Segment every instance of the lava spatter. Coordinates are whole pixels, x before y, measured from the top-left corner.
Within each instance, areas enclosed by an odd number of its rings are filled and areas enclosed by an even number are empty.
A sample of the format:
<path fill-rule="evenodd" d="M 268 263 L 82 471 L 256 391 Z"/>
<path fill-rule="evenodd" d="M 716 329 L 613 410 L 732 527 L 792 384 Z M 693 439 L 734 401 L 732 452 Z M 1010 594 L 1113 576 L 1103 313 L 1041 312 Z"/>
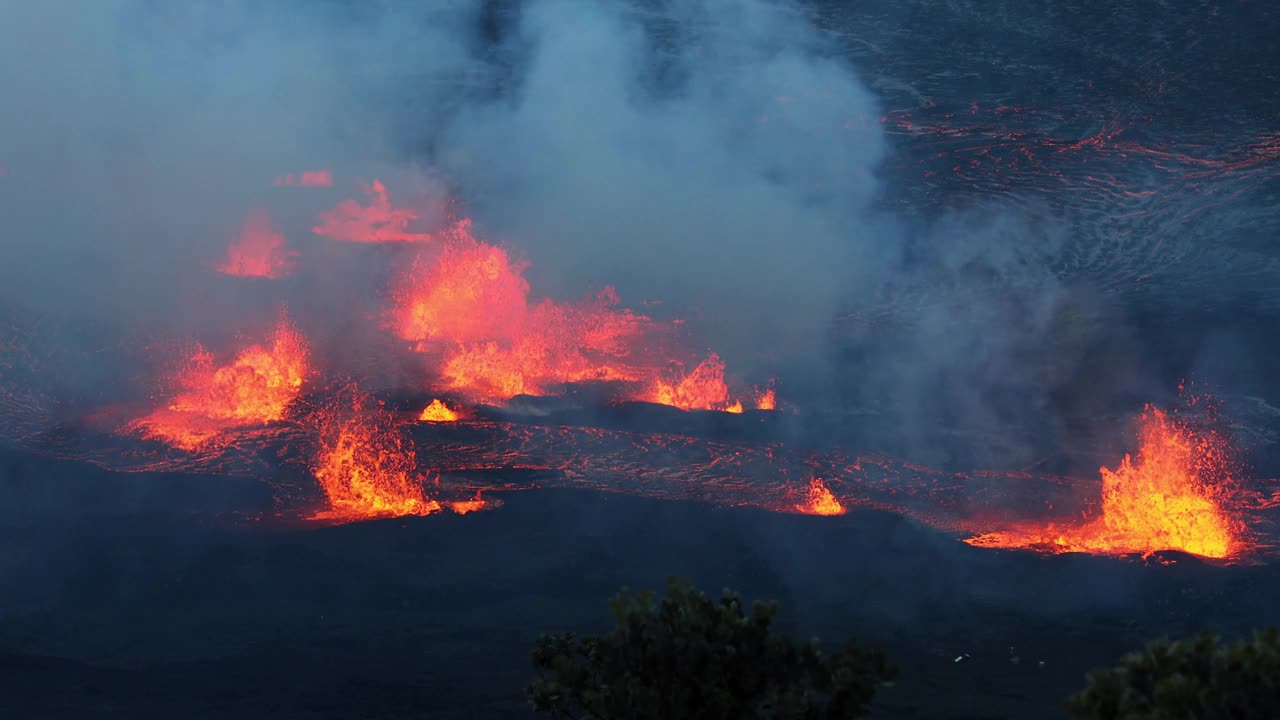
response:
<path fill-rule="evenodd" d="M 394 417 L 378 406 L 371 398 L 353 389 L 338 395 L 310 418 L 318 435 L 318 448 L 310 466 L 327 502 L 327 508 L 313 515 L 314 519 L 345 522 L 382 517 L 430 514 L 444 509 L 440 503 L 427 497 L 413 446 L 396 425 Z"/>
<path fill-rule="evenodd" d="M 810 482 L 806 501 L 796 506 L 797 510 L 803 513 L 824 516 L 832 516 L 844 514 L 847 510 L 835 497 L 833 493 L 828 489 L 821 479 L 815 477 Z"/>
<path fill-rule="evenodd" d="M 1216 432 L 1198 430 L 1160 409 L 1148 405 L 1139 419 L 1139 448 L 1135 455 L 1126 455 L 1115 470 L 1101 468 L 1102 484 L 1099 516 L 1087 522 L 1074 524 L 1026 524 L 1006 530 L 978 535 L 965 541 L 975 546 L 1001 548 L 1029 547 L 1055 552 L 1083 552 L 1097 554 L 1151 554 L 1158 551 L 1176 550 L 1214 559 L 1230 558 L 1243 549 L 1242 523 L 1228 507 L 1228 493 L 1235 480 L 1230 476 L 1227 444 Z"/>
<path fill-rule="evenodd" d="M 161 408 L 128 424 L 126 429 L 185 450 L 196 450 L 216 440 L 225 431 L 233 428 L 267 424 L 285 419 L 311 371 L 309 348 L 305 338 L 285 317 L 278 323 L 268 343 L 252 345 L 242 350 L 227 364 L 217 365 L 213 354 L 202 349 L 194 353 L 174 382 L 181 389 Z"/>

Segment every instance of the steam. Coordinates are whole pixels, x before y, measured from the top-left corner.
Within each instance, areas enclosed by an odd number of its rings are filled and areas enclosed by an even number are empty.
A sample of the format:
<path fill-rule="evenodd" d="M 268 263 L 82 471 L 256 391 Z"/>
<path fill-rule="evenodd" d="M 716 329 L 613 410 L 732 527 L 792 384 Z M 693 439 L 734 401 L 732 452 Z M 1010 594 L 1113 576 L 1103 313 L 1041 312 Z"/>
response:
<path fill-rule="evenodd" d="M 577 3 L 549 0 L 530 4 L 512 42 L 525 49 L 514 93 L 464 108 L 441 135 L 439 162 L 498 236 L 512 238 L 531 255 L 535 279 L 580 295 L 583 282 L 615 284 L 624 298 L 659 299 L 703 318 L 693 326 L 733 358 L 768 347 L 811 353 L 847 286 L 866 274 L 858 269 L 873 232 L 864 220 L 886 146 L 873 122 L 877 105 L 849 65 L 830 55 L 804 17 L 790 5 L 746 0 L 668 3 L 647 15 L 620 3 Z"/>
<path fill-rule="evenodd" d="M 0 259 L 0 309 L 65 314 L 84 326 L 163 335 L 262 333 L 283 299 L 312 333 L 318 355 L 374 346 L 365 312 L 385 288 L 374 267 L 337 259 L 311 232 L 319 212 L 359 192 L 356 182 L 381 178 L 395 197 L 439 225 L 446 196 L 459 197 L 481 234 L 529 256 L 534 293 L 571 298 L 614 284 L 625 302 L 661 301 L 644 312 L 688 319 L 692 337 L 743 374 L 826 357 L 827 333 L 836 310 L 897 294 L 903 325 L 884 339 L 870 331 L 847 340 L 861 360 L 845 377 L 856 401 L 901 399 L 897 421 L 907 427 L 951 417 L 1017 424 L 1045 411 L 1055 387 L 1073 381 L 1088 349 L 1099 342 L 1107 310 L 1088 306 L 1050 270 L 1061 229 L 1052 220 L 1030 222 L 1000 211 L 944 221 L 923 233 L 908 232 L 875 210 L 887 148 L 875 97 L 796 3 L 750 0 L 595 3 L 537 0 L 520 3 L 278 3 L 224 2 L 189 5 L 123 0 L 88 4 L 57 1 L 0 5 L 0 210 L 6 238 Z M 227 243 L 263 204 L 305 271 L 231 295 L 209 269 L 225 260 Z M 323 168 L 332 172 L 333 188 L 275 185 L 280 177 Z M 244 327 L 247 316 L 264 319 L 263 328 Z"/>
<path fill-rule="evenodd" d="M 466 59 L 446 22 L 406 26 L 392 16 L 340 17 L 310 4 L 285 5 L 229 1 L 191 5 L 122 0 L 86 4 L 56 0 L 48 3 L 5 3 L 0 9 L 0 163 L 7 169 L 0 195 L 6 238 L 0 270 L 0 302 L 89 317 L 95 321 L 189 325 L 212 304 L 201 279 L 249 212 L 269 197 L 274 177 L 319 166 L 341 172 L 376 173 L 394 157 L 387 104 L 379 99 L 420 60 L 436 72 L 459 71 Z M 303 242 L 309 217 L 290 217 L 289 208 L 271 207 L 272 215 L 283 214 L 291 243 Z M 429 55 L 417 50 L 419 42 L 431 48 Z M 389 61 L 406 64 L 386 71 Z"/>

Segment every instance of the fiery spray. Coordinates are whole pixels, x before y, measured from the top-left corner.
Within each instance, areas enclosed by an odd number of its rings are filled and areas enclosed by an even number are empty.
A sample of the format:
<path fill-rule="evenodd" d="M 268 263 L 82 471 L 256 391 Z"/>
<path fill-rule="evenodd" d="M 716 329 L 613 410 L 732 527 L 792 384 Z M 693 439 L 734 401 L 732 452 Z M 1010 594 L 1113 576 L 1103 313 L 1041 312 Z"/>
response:
<path fill-rule="evenodd" d="M 769 387 L 757 394 L 756 399 L 756 409 L 763 411 L 771 411 L 776 409 L 777 405 L 776 393 L 774 387 Z"/>
<path fill-rule="evenodd" d="M 561 384 L 588 381 L 636 382 L 652 373 L 632 349 L 654 326 L 648 318 L 619 307 L 618 295 L 610 289 L 578 303 L 530 302 L 530 287 L 523 274 L 528 264 L 513 259 L 504 248 L 479 241 L 471 234 L 469 222 L 461 221 L 440 236 L 441 241 L 423 252 L 395 284 L 386 320 L 393 331 L 420 351 L 440 357 L 439 376 L 446 388 L 480 400 L 503 400 L 519 394 L 544 395 Z"/>
<path fill-rule="evenodd" d="M 232 428 L 267 424 L 284 419 L 310 373 L 308 345 L 304 337 L 286 318 L 281 318 L 268 344 L 254 344 L 244 349 L 227 365 L 216 365 L 212 354 L 202 349 L 195 353 L 175 381 L 181 389 L 164 407 L 130 423 L 129 429 L 180 448 L 194 450 L 216 439 L 223 432 Z"/>
<path fill-rule="evenodd" d="M 1101 515 L 1092 521 L 1072 526 L 1025 527 L 981 535 L 965 541 L 981 547 L 1037 547 L 1058 552 L 1083 552 L 1099 554 L 1149 554 L 1164 550 L 1177 550 L 1209 558 L 1228 558 L 1241 549 L 1241 525 L 1224 503 L 1231 484 L 1227 445 L 1216 432 L 1199 432 L 1161 410 L 1148 406 L 1140 417 L 1138 453 L 1125 456 L 1116 470 L 1101 467 L 1102 482 Z"/>
<path fill-rule="evenodd" d="M 314 415 L 319 438 L 319 447 L 312 464 L 312 470 L 328 503 L 328 509 L 314 515 L 316 519 L 348 521 L 391 516 L 425 515 L 443 510 L 441 504 L 426 497 L 418 471 L 416 453 L 412 445 L 400 432 L 390 414 L 378 408 L 370 397 L 355 392 L 354 397 L 341 397 Z"/>
<path fill-rule="evenodd" d="M 738 413 L 743 411 L 741 403 L 730 403 L 729 389 L 725 379 L 726 365 L 718 355 L 713 353 L 690 372 L 673 380 L 656 380 L 647 394 L 638 399 L 688 410 L 722 410 Z"/>
<path fill-rule="evenodd" d="M 462 416 L 459 412 L 449 407 L 441 400 L 437 398 L 425 407 L 420 415 L 419 420 L 426 422 L 455 422 L 460 420 Z"/>
<path fill-rule="evenodd" d="M 273 226 L 267 209 L 259 209 L 249 213 L 237 237 L 229 246 L 227 258 L 217 269 L 220 273 L 242 277 L 257 277 L 273 279 L 287 276 L 293 272 L 296 253 L 287 248 L 285 238 Z"/>
<path fill-rule="evenodd" d="M 815 477 L 810 482 L 807 498 L 805 503 L 797 505 L 796 509 L 803 513 L 816 515 L 831 516 L 844 514 L 847 510 L 835 497 L 833 493 L 827 488 L 821 479 Z"/>

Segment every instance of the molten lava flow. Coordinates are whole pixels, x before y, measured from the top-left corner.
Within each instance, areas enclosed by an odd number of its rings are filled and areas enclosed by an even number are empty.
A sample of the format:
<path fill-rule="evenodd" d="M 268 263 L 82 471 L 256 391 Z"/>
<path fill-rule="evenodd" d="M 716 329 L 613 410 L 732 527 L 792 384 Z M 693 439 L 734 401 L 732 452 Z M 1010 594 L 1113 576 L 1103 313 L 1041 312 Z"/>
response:
<path fill-rule="evenodd" d="M 327 510 L 317 513 L 314 519 L 348 521 L 390 516 L 425 515 L 442 510 L 440 503 L 426 497 L 418 472 L 416 454 L 411 443 L 403 437 L 390 414 L 370 407 L 372 399 L 357 394 L 351 403 L 334 402 L 316 414 L 314 419 L 319 433 L 319 449 L 312 463 L 312 471 L 320 485 L 329 506 Z"/>
<path fill-rule="evenodd" d="M 724 409 L 724 412 L 732 414 L 742 414 L 744 411 L 744 407 L 741 401 L 736 401 Z"/>
<path fill-rule="evenodd" d="M 770 387 L 759 393 L 756 398 L 756 409 L 764 411 L 771 411 L 776 409 L 776 393 L 774 388 Z"/>
<path fill-rule="evenodd" d="M 847 511 L 820 479 L 815 477 L 811 480 L 806 502 L 795 506 L 802 513 L 826 516 L 842 515 Z"/>
<path fill-rule="evenodd" d="M 725 364 L 718 355 L 713 353 L 691 372 L 671 382 L 660 379 L 655 381 L 648 393 L 638 399 L 659 404 L 667 405 L 686 410 L 725 410 L 731 407 L 729 401 L 729 390 L 724 378 Z M 742 406 L 738 403 L 736 412 L 741 412 Z"/>
<path fill-rule="evenodd" d="M 332 175 L 329 170 L 316 170 L 312 171 L 303 171 L 299 173 L 291 173 L 276 179 L 273 185 L 280 186 L 324 187 L 331 187 L 333 183 Z"/>
<path fill-rule="evenodd" d="M 1161 410 L 1148 406 L 1140 418 L 1139 449 L 1135 457 L 1126 455 L 1115 471 L 1102 467 L 1101 517 L 1085 524 L 1065 527 L 1024 527 L 972 537 L 965 542 L 981 547 L 1037 547 L 1057 552 L 1082 552 L 1102 554 L 1147 554 L 1165 550 L 1176 550 L 1211 558 L 1230 558 L 1240 547 L 1241 524 L 1224 506 L 1226 491 L 1232 483 L 1229 473 L 1226 445 L 1220 436 L 1211 432 L 1199 433 Z"/>
<path fill-rule="evenodd" d="M 437 398 L 432 401 L 422 412 L 419 418 L 421 421 L 432 422 L 455 422 L 461 419 L 461 414 L 455 410 L 450 408 L 441 400 Z"/>
<path fill-rule="evenodd" d="M 396 208 L 391 205 L 385 186 L 375 179 L 372 184 L 363 186 L 370 203 L 366 206 L 354 200 L 345 200 L 332 210 L 320 214 L 320 224 L 312 228 L 315 234 L 346 242 L 365 243 L 401 243 L 428 242 L 433 240 L 433 234 L 409 231 L 409 226 L 419 217 L 413 210 L 406 208 Z"/>
<path fill-rule="evenodd" d="M 293 258 L 298 254 L 287 249 L 285 238 L 273 227 L 268 212 L 263 208 L 250 213 L 241 229 L 238 238 L 229 245 L 227 260 L 216 268 L 219 272 L 229 275 L 243 277 L 280 278 L 291 274 L 294 268 Z"/>
<path fill-rule="evenodd" d="M 212 354 L 202 350 L 196 352 L 175 382 L 182 390 L 169 401 L 165 407 L 130 423 L 129 429 L 183 449 L 195 450 L 215 439 L 225 431 L 232 428 L 266 424 L 284 419 L 310 373 L 308 346 L 304 337 L 283 317 L 274 332 L 269 345 L 254 345 L 242 350 L 228 365 L 216 366 Z"/>

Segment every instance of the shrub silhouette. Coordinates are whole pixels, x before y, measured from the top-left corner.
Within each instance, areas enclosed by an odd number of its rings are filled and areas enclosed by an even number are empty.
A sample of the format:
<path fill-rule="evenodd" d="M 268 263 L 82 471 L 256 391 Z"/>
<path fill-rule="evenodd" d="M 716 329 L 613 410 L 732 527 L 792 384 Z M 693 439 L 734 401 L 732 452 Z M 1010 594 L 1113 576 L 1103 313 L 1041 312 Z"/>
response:
<path fill-rule="evenodd" d="M 612 603 L 616 626 L 608 636 L 576 638 L 571 632 L 540 637 L 532 657 L 538 675 L 526 691 L 535 709 L 558 718 L 581 720 L 679 720 L 684 718 L 738 720 L 745 718 L 845 719 L 862 718 L 876 690 L 894 677 L 882 653 L 860 649 L 852 642 L 835 654 L 823 655 L 814 642 L 804 643 L 769 632 L 778 608 L 774 604 L 756 603 L 747 616 L 738 595 L 726 590 L 717 604 L 683 581 L 669 580 L 662 602 L 655 610 L 651 591 L 632 595 L 625 590 Z"/>
<path fill-rule="evenodd" d="M 1253 640 L 1226 645 L 1216 637 L 1206 634 L 1192 640 L 1173 642 L 1162 640 L 1152 642 L 1144 650 L 1125 656 L 1117 668 L 1096 670 L 1090 674 L 1087 688 L 1067 700 L 1067 709 L 1076 720 L 1236 720 L 1280 717 L 1280 636 L 1274 628 L 1254 633 Z"/>

